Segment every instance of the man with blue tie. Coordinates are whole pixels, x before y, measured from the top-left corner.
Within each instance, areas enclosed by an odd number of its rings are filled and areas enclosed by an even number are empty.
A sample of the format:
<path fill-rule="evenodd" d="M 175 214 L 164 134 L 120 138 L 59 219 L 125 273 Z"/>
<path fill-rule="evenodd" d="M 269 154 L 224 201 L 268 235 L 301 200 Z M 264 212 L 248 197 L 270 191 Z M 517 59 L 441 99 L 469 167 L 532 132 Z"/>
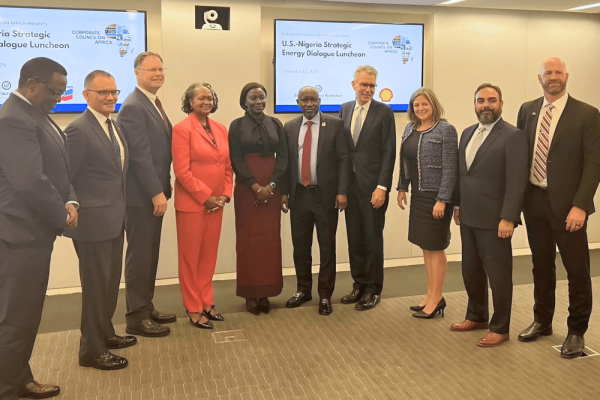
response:
<path fill-rule="evenodd" d="M 124 369 L 128 364 L 127 360 L 111 353 L 107 349 L 120 349 L 134 345 L 137 341 L 134 336 L 123 337 L 116 335 L 112 320 L 116 308 L 122 268 L 125 214 L 125 180 L 128 162 L 128 147 L 120 126 L 110 116 L 115 110 L 119 92 L 114 78 L 108 72 L 97 70 L 92 72 L 85 78 L 83 95 L 89 105 L 87 109 L 65 129 L 70 151 L 70 179 L 80 204 L 80 222 L 78 227 L 64 234 L 72 239 L 79 259 L 79 266 L 82 289 L 82 314 L 79 362 L 81 366 L 105 370 Z"/>

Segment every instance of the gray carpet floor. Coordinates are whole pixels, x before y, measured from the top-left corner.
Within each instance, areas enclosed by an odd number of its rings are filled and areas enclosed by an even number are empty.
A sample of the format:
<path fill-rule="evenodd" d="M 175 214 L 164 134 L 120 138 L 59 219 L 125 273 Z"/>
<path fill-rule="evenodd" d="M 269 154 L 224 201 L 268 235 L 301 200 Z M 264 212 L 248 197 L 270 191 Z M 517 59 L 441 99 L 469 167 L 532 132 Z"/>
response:
<path fill-rule="evenodd" d="M 81 313 L 81 293 L 64 295 L 47 296 L 39 333 L 46 333 L 79 329 Z M 425 295 L 427 288 L 427 281 L 423 265 L 385 268 L 385 279 L 382 298 L 393 298 Z M 236 280 L 214 281 L 214 301 L 219 311 L 223 314 L 245 312 L 245 301 L 236 296 Z M 177 314 L 178 318 L 185 317 L 185 310 L 182 303 L 179 285 L 156 286 L 154 305 L 160 312 Z M 531 256 L 514 257 L 513 279 L 514 285 L 532 284 Z M 443 292 L 464 292 L 460 262 L 449 262 Z M 272 309 L 284 308 L 286 301 L 296 292 L 296 276 L 285 276 L 282 294 L 271 299 Z M 351 291 L 352 283 L 350 272 L 337 272 L 336 288 L 332 300 L 333 305 L 338 304 L 341 297 Z M 116 326 L 125 323 L 125 291 L 121 289 L 113 322 Z M 591 251 L 591 276 L 600 276 L 600 249 Z M 559 256 L 557 254 L 557 280 L 566 280 L 566 273 Z M 448 307 L 457 308 L 464 311 L 467 304 L 455 304 L 449 303 Z M 314 287 L 312 294 L 316 295 L 317 276 L 313 276 Z M 318 298 L 314 296 L 312 301 L 306 305 L 317 305 Z"/>

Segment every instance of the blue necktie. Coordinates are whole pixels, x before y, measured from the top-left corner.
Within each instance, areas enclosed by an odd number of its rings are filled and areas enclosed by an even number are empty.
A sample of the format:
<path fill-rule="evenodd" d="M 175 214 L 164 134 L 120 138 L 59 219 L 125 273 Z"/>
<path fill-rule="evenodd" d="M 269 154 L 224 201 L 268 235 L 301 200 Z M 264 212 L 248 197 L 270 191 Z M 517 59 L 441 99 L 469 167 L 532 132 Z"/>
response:
<path fill-rule="evenodd" d="M 111 120 L 108 118 L 106 121 L 108 128 L 111 140 L 112 143 L 119 163 L 119 166 L 122 170 L 122 162 L 121 155 L 120 146 L 114 133 L 112 126 Z"/>

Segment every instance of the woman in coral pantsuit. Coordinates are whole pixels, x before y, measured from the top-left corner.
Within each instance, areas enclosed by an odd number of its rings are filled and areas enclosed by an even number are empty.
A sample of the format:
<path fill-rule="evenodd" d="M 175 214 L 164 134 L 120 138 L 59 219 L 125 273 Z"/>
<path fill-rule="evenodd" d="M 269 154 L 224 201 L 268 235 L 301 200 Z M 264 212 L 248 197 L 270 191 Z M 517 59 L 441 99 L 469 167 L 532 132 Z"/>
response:
<path fill-rule="evenodd" d="M 176 178 L 175 185 L 175 203 L 178 245 L 179 279 L 184 304 L 191 322 L 199 328 L 212 329 L 211 320 L 222 321 L 223 317 L 217 312 L 213 302 L 213 288 L 212 283 L 217 257 L 224 205 L 230 201 L 232 193 L 233 175 L 231 165 L 227 132 L 225 126 L 207 117 L 217 110 L 218 98 L 209 84 L 203 83 L 190 85 L 182 97 L 182 110 L 190 116 L 174 127 L 172 143 L 173 163 Z"/>

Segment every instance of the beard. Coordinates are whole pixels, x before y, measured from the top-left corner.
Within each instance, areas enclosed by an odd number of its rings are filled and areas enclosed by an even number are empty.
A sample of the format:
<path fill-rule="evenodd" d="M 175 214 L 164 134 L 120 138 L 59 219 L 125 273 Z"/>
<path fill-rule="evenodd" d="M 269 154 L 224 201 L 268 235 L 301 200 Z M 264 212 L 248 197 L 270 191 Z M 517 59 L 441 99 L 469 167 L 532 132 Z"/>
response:
<path fill-rule="evenodd" d="M 542 83 L 543 90 L 547 93 L 551 95 L 555 95 L 563 92 L 566 88 L 567 81 L 563 81 L 559 86 L 558 88 L 552 88 L 550 85 L 551 82 L 548 82 Z"/>
<path fill-rule="evenodd" d="M 478 110 L 476 108 L 476 114 L 480 123 L 484 125 L 486 125 L 494 122 L 501 117 L 502 110 L 500 107 L 498 110 L 494 110 L 490 108 L 484 108 L 486 109 Z M 486 111 L 491 111 L 491 113 L 489 114 L 483 112 Z"/>

